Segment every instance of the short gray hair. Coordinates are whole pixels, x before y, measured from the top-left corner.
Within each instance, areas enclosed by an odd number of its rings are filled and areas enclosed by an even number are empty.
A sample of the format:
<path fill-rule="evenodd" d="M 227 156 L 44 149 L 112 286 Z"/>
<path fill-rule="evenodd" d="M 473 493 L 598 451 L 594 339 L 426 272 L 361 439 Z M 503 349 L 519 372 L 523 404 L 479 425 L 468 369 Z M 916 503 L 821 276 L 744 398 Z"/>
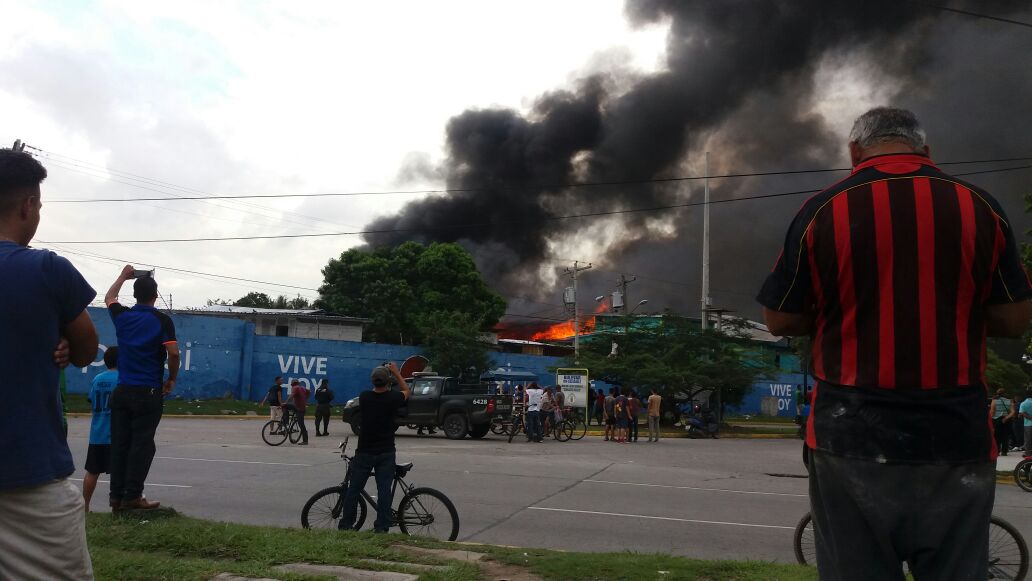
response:
<path fill-rule="evenodd" d="M 849 136 L 849 142 L 856 143 L 862 147 L 869 147 L 879 143 L 894 141 L 902 141 L 917 149 L 925 145 L 926 135 L 915 115 L 909 110 L 887 107 L 877 107 L 866 112 L 856 119 Z"/>

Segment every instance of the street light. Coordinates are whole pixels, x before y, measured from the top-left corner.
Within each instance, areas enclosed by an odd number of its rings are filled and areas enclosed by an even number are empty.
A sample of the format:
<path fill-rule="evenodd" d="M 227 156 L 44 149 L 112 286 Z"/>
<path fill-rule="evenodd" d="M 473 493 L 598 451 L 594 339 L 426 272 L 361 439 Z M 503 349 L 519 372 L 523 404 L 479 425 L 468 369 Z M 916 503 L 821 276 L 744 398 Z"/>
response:
<path fill-rule="evenodd" d="M 637 309 L 638 308 L 648 303 L 649 302 L 647 299 L 643 299 L 631 310 L 629 314 L 633 314 Z"/>

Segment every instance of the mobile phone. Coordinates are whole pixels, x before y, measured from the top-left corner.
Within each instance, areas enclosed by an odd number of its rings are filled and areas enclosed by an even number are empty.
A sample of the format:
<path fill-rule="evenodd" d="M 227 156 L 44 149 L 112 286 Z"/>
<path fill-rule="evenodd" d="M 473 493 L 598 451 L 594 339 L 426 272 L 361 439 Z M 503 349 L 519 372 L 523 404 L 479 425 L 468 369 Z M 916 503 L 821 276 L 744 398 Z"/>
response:
<path fill-rule="evenodd" d="M 153 278 L 154 274 L 154 269 L 150 270 L 134 270 L 133 277 L 134 279 L 145 278 Z"/>

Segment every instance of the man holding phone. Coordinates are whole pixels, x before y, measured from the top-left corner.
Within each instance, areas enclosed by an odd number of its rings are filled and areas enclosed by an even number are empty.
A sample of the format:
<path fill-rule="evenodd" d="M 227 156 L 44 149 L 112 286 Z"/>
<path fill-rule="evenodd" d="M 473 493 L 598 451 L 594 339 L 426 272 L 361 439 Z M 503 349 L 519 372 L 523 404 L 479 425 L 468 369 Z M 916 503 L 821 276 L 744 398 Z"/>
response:
<path fill-rule="evenodd" d="M 361 427 L 355 456 L 351 464 L 351 477 L 344 501 L 342 518 L 338 524 L 340 530 L 349 530 L 353 528 L 356 517 L 358 498 L 374 470 L 377 487 L 377 516 L 373 526 L 376 533 L 387 533 L 390 526 L 392 500 L 392 484 L 395 473 L 396 459 L 395 434 L 395 417 L 401 407 L 405 406 L 411 392 L 407 384 L 394 363 L 388 363 L 374 369 L 371 374 L 372 390 L 363 391 L 358 398 L 361 412 Z M 401 391 L 392 391 L 391 386 L 392 375 Z"/>
<path fill-rule="evenodd" d="M 114 324 L 119 346 L 119 382 L 111 397 L 111 469 L 110 502 L 112 510 L 157 508 L 160 503 L 149 501 L 143 497 L 144 486 L 155 452 L 154 436 L 163 411 L 163 397 L 174 389 L 180 360 L 174 325 L 170 317 L 153 307 L 159 293 L 152 271 L 137 271 L 127 264 L 104 297 Z M 135 307 L 127 308 L 117 301 L 123 283 L 134 278 Z M 164 378 L 164 367 L 167 359 L 169 373 L 168 378 Z"/>

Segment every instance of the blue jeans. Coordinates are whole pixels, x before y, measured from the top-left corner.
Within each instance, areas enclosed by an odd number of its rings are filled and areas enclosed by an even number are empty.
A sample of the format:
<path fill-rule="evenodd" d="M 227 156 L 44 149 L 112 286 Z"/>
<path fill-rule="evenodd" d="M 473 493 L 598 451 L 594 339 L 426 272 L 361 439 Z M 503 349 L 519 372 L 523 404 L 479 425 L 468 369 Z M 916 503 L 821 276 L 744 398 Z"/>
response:
<path fill-rule="evenodd" d="M 337 527 L 342 530 L 353 529 L 356 518 L 358 499 L 370 476 L 374 471 L 377 488 L 377 514 L 374 526 L 375 532 L 387 532 L 391 524 L 392 486 L 396 468 L 396 452 L 373 454 L 357 452 L 350 465 L 350 483 L 344 499 L 342 518 Z"/>
<path fill-rule="evenodd" d="M 543 437 L 543 433 L 540 412 L 538 411 L 528 411 L 526 415 L 527 429 L 527 435 L 530 440 L 541 440 Z"/>

